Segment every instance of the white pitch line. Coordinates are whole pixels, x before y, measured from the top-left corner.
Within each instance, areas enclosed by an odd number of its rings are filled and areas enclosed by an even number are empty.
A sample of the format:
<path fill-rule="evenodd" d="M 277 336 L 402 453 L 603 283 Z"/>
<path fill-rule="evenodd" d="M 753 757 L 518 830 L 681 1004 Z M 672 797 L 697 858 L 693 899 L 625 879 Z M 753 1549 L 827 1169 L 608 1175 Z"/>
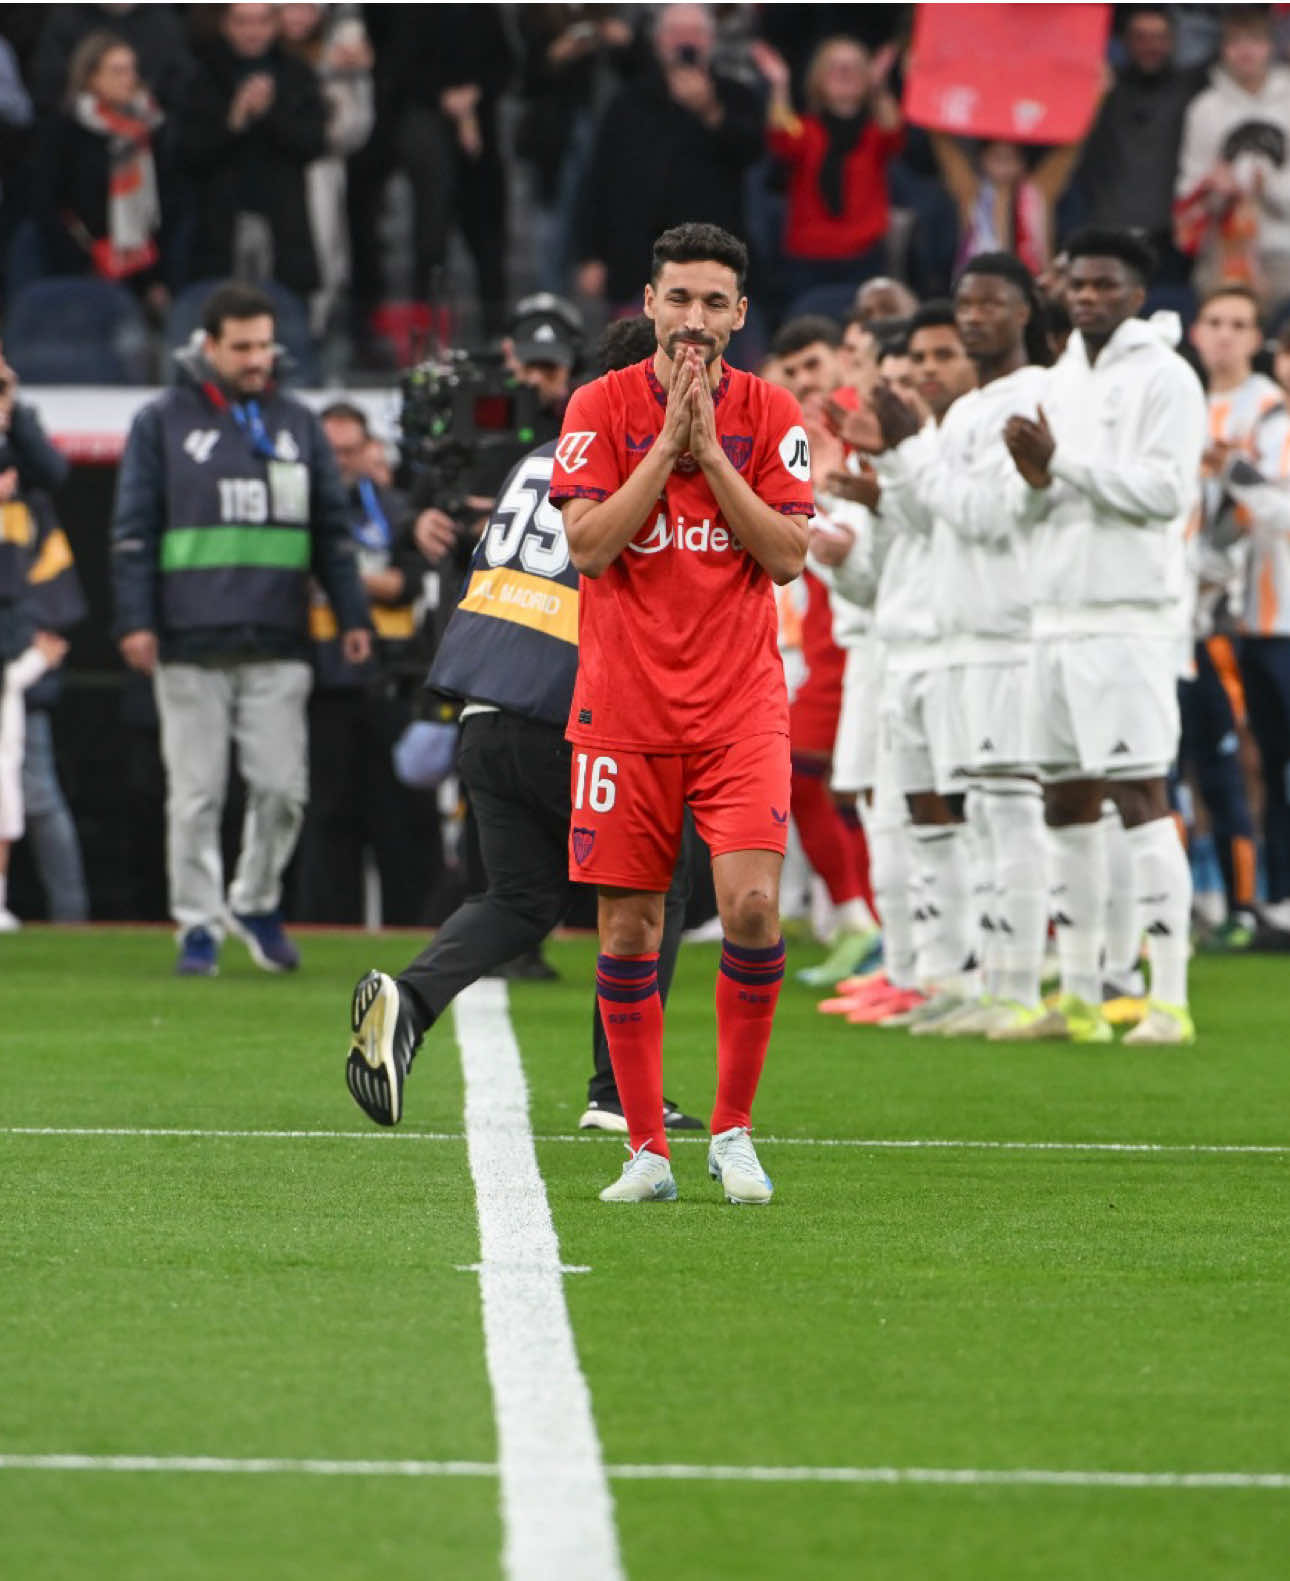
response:
<path fill-rule="evenodd" d="M 1075 1152 L 1157 1155 L 1290 1155 L 1290 1144 L 1231 1144 L 930 1138 L 835 1138 L 758 1136 L 758 1145 L 876 1150 L 925 1150 Z M 461 1142 L 467 1140 L 465 1132 L 421 1132 L 413 1130 L 278 1130 L 121 1127 L 0 1127 L 0 1136 L 162 1138 L 261 1140 L 326 1140 L 384 1142 Z M 618 1133 L 599 1132 L 532 1135 L 533 1142 L 545 1144 L 590 1144 L 623 1141 Z M 672 1135 L 670 1145 L 708 1145 L 707 1135 Z"/>
<path fill-rule="evenodd" d="M 608 1466 L 609 1475 L 616 1480 L 685 1480 L 772 1483 L 920 1484 L 927 1485 L 1083 1487 L 1122 1489 L 1241 1489 L 1290 1490 L 1290 1473 L 1185 1472 L 1131 1472 L 1029 1468 L 815 1467 L 723 1466 L 643 1464 Z"/>
<path fill-rule="evenodd" d="M 476 1191 L 481 1250 L 480 1284 L 487 1361 L 497 1430 L 504 1573 L 509 1581 L 625 1581 L 610 1491 L 586 1382 L 580 1367 L 564 1292 L 562 1259 L 530 1128 L 527 1084 L 508 1012 L 505 983 L 482 979 L 455 1000 L 454 1017 L 464 1078 L 467 1152 Z"/>
<path fill-rule="evenodd" d="M 1039 1468 L 976 1468 L 643 1464 L 608 1464 L 601 1469 L 610 1479 L 622 1481 L 704 1481 L 772 1484 L 813 1483 L 836 1484 L 1051 1487 L 1180 1490 L 1290 1490 L 1290 1472 L 1150 1472 Z M 0 1454 L 0 1469 L 57 1472 L 341 1476 L 368 1478 L 497 1478 L 500 1466 L 490 1462 L 406 1460 L 350 1460 L 70 1454 Z M 559 1571 L 560 1578 L 582 1572 Z"/>
<path fill-rule="evenodd" d="M 0 1454 L 0 1470 L 29 1470 L 68 1472 L 165 1473 L 387 1477 L 496 1477 L 498 1467 L 491 1462 L 404 1460 L 348 1460 L 188 1456 L 100 1455 L 74 1454 Z"/>

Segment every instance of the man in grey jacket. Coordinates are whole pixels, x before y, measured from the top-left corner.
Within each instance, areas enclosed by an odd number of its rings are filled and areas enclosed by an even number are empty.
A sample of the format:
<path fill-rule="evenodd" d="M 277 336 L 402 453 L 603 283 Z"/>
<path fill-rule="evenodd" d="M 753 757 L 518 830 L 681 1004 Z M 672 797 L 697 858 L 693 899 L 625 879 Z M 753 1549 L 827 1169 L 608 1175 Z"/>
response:
<path fill-rule="evenodd" d="M 372 650 L 369 614 L 354 554 L 344 490 L 320 422 L 303 404 L 280 393 L 271 380 L 276 352 L 272 303 L 258 290 L 230 283 L 217 289 L 204 306 L 202 343 L 179 355 L 180 382 L 138 412 L 121 463 L 112 528 L 116 636 L 127 665 L 154 678 L 167 783 L 168 865 L 172 913 L 180 930 L 179 974 L 214 976 L 226 926 L 242 937 L 257 964 L 270 972 L 295 969 L 299 957 L 281 925 L 281 879 L 298 837 L 308 793 L 306 706 L 310 685 L 308 618 L 310 573 L 320 580 L 337 614 L 344 656 L 352 664 L 366 664 Z M 225 906 L 219 838 L 231 741 L 248 793 L 240 856 Z"/>

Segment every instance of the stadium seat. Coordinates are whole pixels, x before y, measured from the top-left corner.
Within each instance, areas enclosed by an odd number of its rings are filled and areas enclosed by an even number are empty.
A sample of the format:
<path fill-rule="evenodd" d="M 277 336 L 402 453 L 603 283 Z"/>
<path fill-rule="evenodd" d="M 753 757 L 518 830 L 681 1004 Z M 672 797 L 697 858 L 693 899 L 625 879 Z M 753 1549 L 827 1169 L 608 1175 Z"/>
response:
<path fill-rule="evenodd" d="M 310 331 L 307 308 L 300 298 L 287 288 L 275 282 L 257 282 L 257 286 L 274 302 L 277 338 L 287 353 L 288 361 L 282 371 L 282 382 L 306 387 L 317 385 L 319 378 L 316 348 Z M 169 351 L 179 350 L 200 325 L 203 304 L 212 291 L 224 282 L 213 278 L 192 283 L 176 296 L 168 313 L 164 340 Z M 168 354 L 163 372 L 165 382 L 174 382 L 173 361 Z"/>
<path fill-rule="evenodd" d="M 17 295 L 7 315 L 4 338 L 5 354 L 22 379 L 29 384 L 148 384 L 153 374 L 152 346 L 145 314 L 126 288 L 94 277 L 67 276 L 34 281 Z"/>

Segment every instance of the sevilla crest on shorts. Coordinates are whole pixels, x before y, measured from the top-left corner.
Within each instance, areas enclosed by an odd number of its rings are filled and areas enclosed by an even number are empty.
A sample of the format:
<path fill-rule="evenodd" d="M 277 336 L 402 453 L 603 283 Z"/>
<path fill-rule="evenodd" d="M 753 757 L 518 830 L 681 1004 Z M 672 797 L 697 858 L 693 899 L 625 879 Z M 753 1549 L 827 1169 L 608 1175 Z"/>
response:
<path fill-rule="evenodd" d="M 580 865 L 585 864 L 591 854 L 595 844 L 596 834 L 595 830 L 584 827 L 576 826 L 571 829 L 572 853 L 576 862 Z"/>

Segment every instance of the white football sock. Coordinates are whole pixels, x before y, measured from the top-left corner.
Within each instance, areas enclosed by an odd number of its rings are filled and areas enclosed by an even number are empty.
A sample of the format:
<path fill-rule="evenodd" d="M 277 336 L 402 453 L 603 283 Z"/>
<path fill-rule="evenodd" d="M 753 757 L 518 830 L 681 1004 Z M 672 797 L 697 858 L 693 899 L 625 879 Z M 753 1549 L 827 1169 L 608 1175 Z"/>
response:
<path fill-rule="evenodd" d="M 874 929 L 877 925 L 876 919 L 862 896 L 835 905 L 834 918 L 835 928 L 838 933 L 859 933 Z M 872 853 L 869 861 L 872 868 Z"/>
<path fill-rule="evenodd" d="M 923 884 L 921 903 L 926 928 L 918 966 L 921 987 L 934 989 L 947 986 L 964 995 L 979 994 L 979 973 L 973 968 L 972 951 L 971 900 L 967 857 L 961 824 L 912 826 L 914 856 Z"/>
<path fill-rule="evenodd" d="M 992 843 L 986 808 L 986 793 L 983 788 L 973 785 L 965 796 L 965 830 L 971 894 L 970 911 L 972 930 L 972 946 L 980 961 L 983 990 L 988 997 L 1000 993 L 999 975 L 1002 968 L 1001 941 L 995 914 L 995 891 Z"/>
<path fill-rule="evenodd" d="M 1101 1003 L 1101 965 L 1105 933 L 1105 917 L 1109 879 L 1105 849 L 1105 832 L 1100 822 L 1049 829 L 1053 885 L 1050 898 L 1056 929 L 1062 991 L 1096 1005 Z"/>
<path fill-rule="evenodd" d="M 1000 779 L 985 786 L 985 811 L 990 831 L 995 889 L 994 912 L 999 964 L 997 992 L 1003 997 L 1033 1007 L 1038 1005 L 1049 912 L 1050 860 L 1048 837 L 1044 824 L 1042 791 L 1036 782 L 1019 779 Z"/>
<path fill-rule="evenodd" d="M 1135 880 L 1133 852 L 1129 836 L 1113 803 L 1103 803 L 1102 823 L 1105 835 L 1109 877 L 1104 974 L 1105 979 L 1120 988 L 1141 990 L 1141 977 L 1138 969 L 1143 923 L 1137 900 L 1138 890 Z"/>
<path fill-rule="evenodd" d="M 1145 929 L 1151 970 L 1151 997 L 1167 1004 L 1187 1005 L 1187 971 L 1190 948 L 1190 919 L 1193 891 L 1190 866 L 1173 817 L 1167 816 L 1129 830 L 1127 836 L 1133 857 L 1134 891 L 1140 925 Z"/>
<path fill-rule="evenodd" d="M 889 981 L 896 987 L 908 989 L 915 987 L 917 978 L 916 963 L 913 881 L 913 865 L 908 828 L 874 819 L 870 809 L 866 809 L 864 819 L 870 855 L 870 876 L 876 905 L 881 921 L 883 940 L 884 970 Z"/>

